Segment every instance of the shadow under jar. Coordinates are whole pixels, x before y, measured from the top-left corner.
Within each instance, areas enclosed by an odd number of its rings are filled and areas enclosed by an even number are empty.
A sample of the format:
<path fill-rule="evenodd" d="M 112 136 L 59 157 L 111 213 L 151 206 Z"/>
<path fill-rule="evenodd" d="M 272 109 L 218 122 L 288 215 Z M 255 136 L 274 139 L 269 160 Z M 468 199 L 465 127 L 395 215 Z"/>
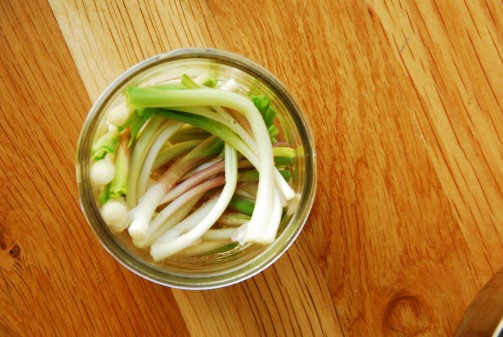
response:
<path fill-rule="evenodd" d="M 108 252 L 123 265 L 135 273 L 151 281 L 171 287 L 187 289 L 210 289 L 231 285 L 251 277 L 265 269 L 281 256 L 296 239 L 308 218 L 315 196 L 317 176 L 314 140 L 307 120 L 301 109 L 282 84 L 264 68 L 239 55 L 214 49 L 180 49 L 150 58 L 134 66 L 119 77 L 105 90 L 92 107 L 83 125 L 77 148 L 77 179 L 82 211 L 92 229 Z M 295 197 L 285 207 L 277 235 L 273 243 L 269 245 L 244 244 L 227 251 L 210 255 L 187 257 L 170 257 L 158 262 L 153 260 L 147 249 L 141 249 L 134 246 L 127 230 L 117 234 L 106 225 L 100 213 L 100 206 L 97 200 L 97 190 L 90 178 L 91 158 L 91 147 L 96 139 L 97 131 L 109 109 L 124 101 L 124 90 L 130 86 L 139 86 L 143 87 L 179 81 L 183 73 L 194 78 L 206 72 L 216 73 L 219 81 L 235 80 L 241 91 L 247 92 L 251 87 L 267 96 L 277 113 L 275 123 L 279 131 L 279 139 L 288 143 L 297 151 L 291 169 L 292 173 L 289 183 L 295 193 Z"/>

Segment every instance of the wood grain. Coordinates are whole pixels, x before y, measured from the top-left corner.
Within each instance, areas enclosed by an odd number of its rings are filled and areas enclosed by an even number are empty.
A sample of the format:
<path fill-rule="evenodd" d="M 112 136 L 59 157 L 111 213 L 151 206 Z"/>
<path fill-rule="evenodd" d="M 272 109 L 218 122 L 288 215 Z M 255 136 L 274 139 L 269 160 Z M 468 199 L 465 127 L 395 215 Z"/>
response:
<path fill-rule="evenodd" d="M 503 263 L 503 7 L 497 0 L 405 1 L 261 1 L 58 1 L 21 3 L 14 1 L 0 1 L 0 160 L 0 249 L 1 303 L 0 336 L 85 335 L 232 336 L 452 336 L 465 310 L 480 288 Z M 290 88 L 312 122 L 317 145 L 319 183 L 316 203 L 300 239 L 274 265 L 252 279 L 224 289 L 200 292 L 172 290 L 146 282 L 121 267 L 102 249 L 80 214 L 74 179 L 74 156 L 77 136 L 90 104 L 118 74 L 142 59 L 177 47 L 214 47 L 237 52 L 265 66 Z"/>
<path fill-rule="evenodd" d="M 134 276 L 115 263 L 100 246 L 80 212 L 76 190 L 74 162 L 76 142 L 83 119 L 91 104 L 48 4 L 32 2 L 28 5 L 14 1 L 10 3 L 2 1 L 0 5 L 2 27 L 0 37 L 0 144 L 0 199 L 0 283 L 0 336 L 117 336 L 129 333 L 139 336 L 149 335 L 186 336 L 188 332 L 171 292 Z"/>

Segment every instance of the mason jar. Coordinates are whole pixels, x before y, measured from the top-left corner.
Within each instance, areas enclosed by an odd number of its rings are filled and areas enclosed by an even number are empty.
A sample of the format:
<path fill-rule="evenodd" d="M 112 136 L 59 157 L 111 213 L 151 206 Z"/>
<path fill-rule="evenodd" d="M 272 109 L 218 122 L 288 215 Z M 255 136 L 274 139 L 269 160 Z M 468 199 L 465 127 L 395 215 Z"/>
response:
<path fill-rule="evenodd" d="M 251 277 L 267 268 L 283 254 L 299 235 L 307 219 L 314 201 L 317 180 L 315 144 L 312 132 L 305 114 L 283 85 L 267 70 L 244 57 L 225 51 L 210 49 L 191 49 L 176 50 L 155 56 L 139 63 L 126 71 L 108 86 L 92 106 L 82 128 L 77 148 L 76 174 L 82 210 L 88 223 L 105 249 L 125 267 L 144 278 L 163 285 L 185 289 L 209 289 L 231 285 Z M 234 79 L 241 90 L 246 91 L 253 87 L 267 96 L 277 112 L 275 122 L 280 132 L 281 138 L 297 151 L 293 163 L 290 184 L 296 195 L 286 206 L 276 238 L 271 245 L 244 244 L 224 252 L 200 256 L 167 258 L 161 261 L 154 261 L 146 249 L 141 249 L 133 245 L 127 230 L 117 234 L 106 225 L 101 215 L 96 190 L 90 178 L 90 168 L 92 164 L 91 149 L 93 142 L 108 110 L 124 99 L 123 91 L 130 86 L 146 86 L 169 83 L 180 79 L 184 73 L 193 78 L 207 71 L 217 73 L 220 81 Z"/>

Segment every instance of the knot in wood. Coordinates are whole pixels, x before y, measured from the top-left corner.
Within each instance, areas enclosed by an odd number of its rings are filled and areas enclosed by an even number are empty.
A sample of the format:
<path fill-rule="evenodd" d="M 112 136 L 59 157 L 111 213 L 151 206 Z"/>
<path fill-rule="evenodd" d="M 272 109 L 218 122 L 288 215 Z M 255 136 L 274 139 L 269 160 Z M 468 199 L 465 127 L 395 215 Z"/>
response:
<path fill-rule="evenodd" d="M 14 244 L 9 250 L 9 255 L 13 258 L 18 258 L 21 252 L 21 249 L 18 244 Z"/>
<path fill-rule="evenodd" d="M 386 307 L 384 318 L 384 329 L 387 333 L 388 336 L 414 336 L 419 337 L 426 333 L 430 324 L 430 318 L 425 307 L 421 303 L 418 298 L 410 295 L 398 295 L 390 300 Z"/>

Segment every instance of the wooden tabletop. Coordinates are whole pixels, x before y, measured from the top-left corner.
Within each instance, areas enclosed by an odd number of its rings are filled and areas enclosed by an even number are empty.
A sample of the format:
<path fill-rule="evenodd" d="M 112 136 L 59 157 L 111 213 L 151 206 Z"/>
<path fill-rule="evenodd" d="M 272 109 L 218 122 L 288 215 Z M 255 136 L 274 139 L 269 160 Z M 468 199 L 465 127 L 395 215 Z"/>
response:
<path fill-rule="evenodd" d="M 503 7 L 500 0 L 346 1 L 319 0 L 265 1 L 32 1 L 2 0 L 0 10 L 0 336 L 452 336 L 464 312 L 483 284 L 503 265 Z M 121 72 L 147 57 L 181 47 L 213 47 L 242 54 L 272 71 L 291 91 L 310 118 L 316 138 L 319 177 L 317 195 L 312 213 L 296 243 L 271 268 L 240 284 L 212 291 L 175 290 L 151 283 L 126 270 L 103 249 L 83 217 L 79 205 L 75 177 L 76 143 L 84 118 L 99 93 Z"/>

